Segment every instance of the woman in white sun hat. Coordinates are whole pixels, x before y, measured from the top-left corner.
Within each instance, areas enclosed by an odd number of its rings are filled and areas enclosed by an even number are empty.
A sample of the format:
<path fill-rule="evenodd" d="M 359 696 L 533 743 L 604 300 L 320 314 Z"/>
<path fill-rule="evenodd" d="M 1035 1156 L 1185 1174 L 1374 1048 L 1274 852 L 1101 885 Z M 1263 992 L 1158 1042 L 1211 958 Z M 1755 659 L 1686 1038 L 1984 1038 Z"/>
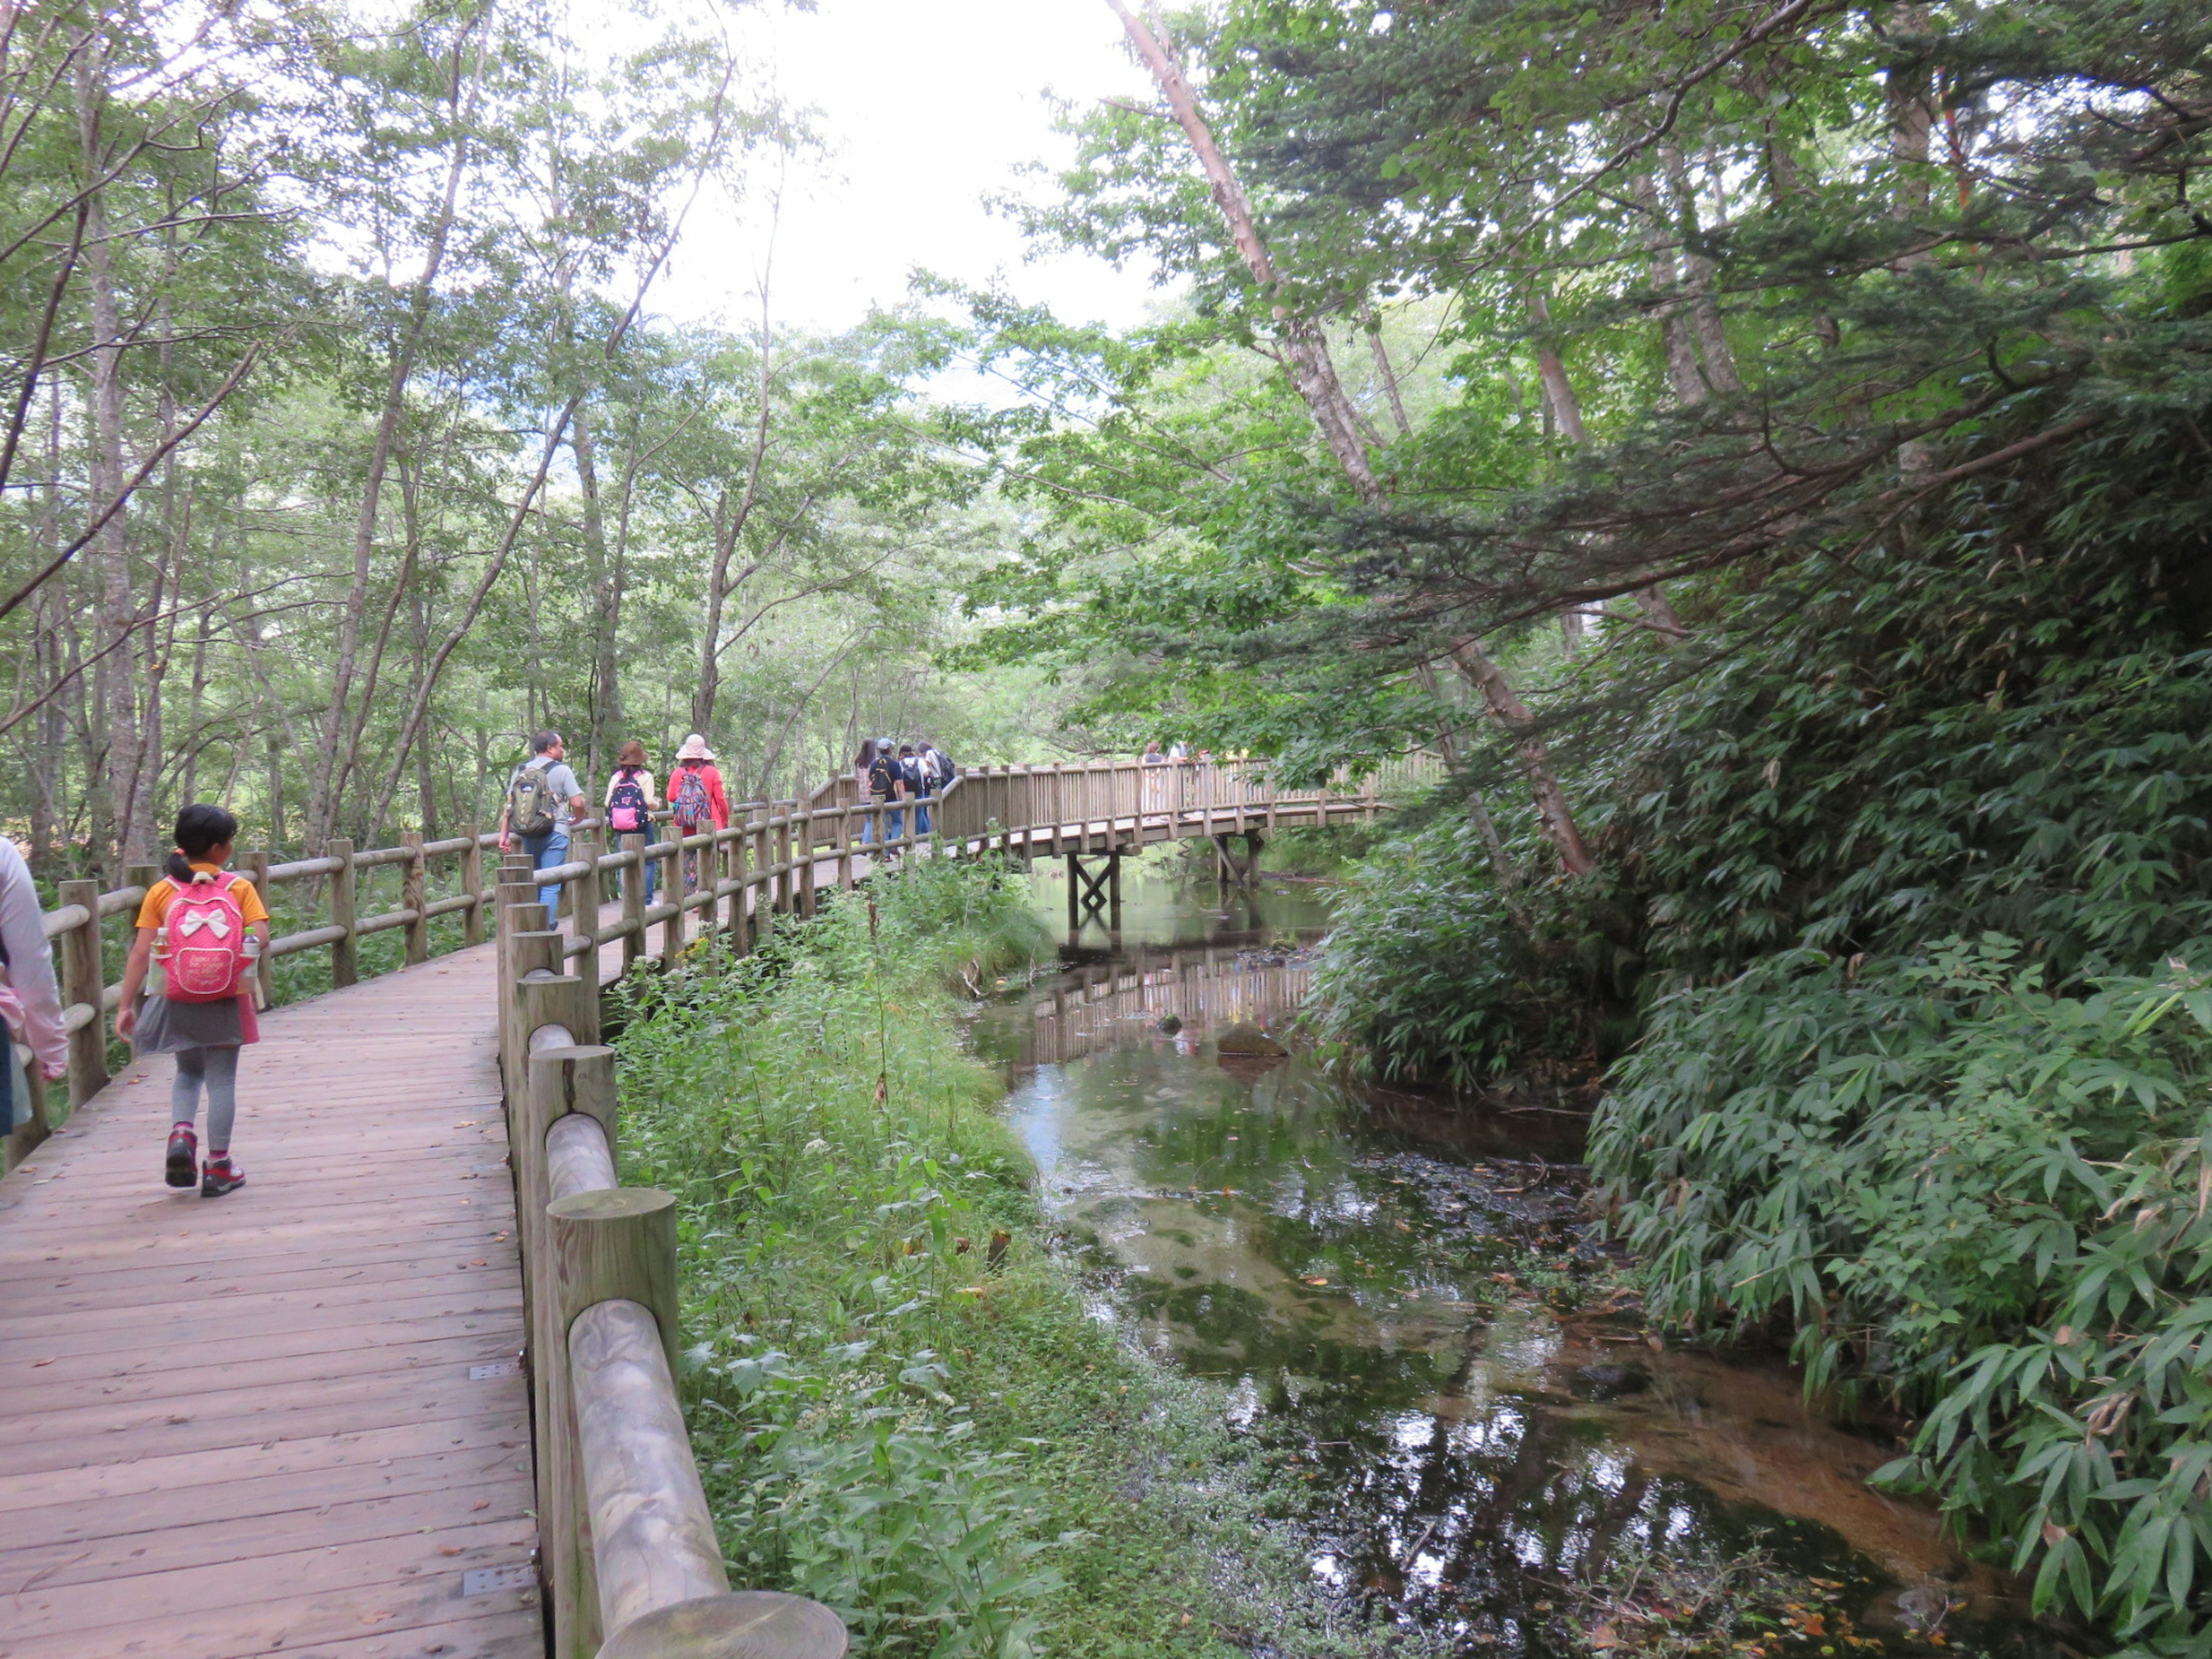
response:
<path fill-rule="evenodd" d="M 678 839 L 728 827 L 730 814 L 722 778 L 714 763 L 715 757 L 701 733 L 689 733 L 678 750 L 667 781 L 666 796 L 670 809 L 672 834 Z M 698 856 L 696 849 L 683 854 L 684 891 L 695 891 L 698 884 Z"/>

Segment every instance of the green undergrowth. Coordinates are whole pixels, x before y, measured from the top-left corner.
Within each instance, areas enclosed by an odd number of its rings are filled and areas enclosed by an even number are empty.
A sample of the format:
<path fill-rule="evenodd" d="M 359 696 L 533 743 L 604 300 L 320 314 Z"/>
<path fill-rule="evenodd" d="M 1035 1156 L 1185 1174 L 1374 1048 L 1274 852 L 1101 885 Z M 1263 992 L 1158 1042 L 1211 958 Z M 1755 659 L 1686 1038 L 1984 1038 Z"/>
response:
<path fill-rule="evenodd" d="M 999 1115 L 1003 1081 L 962 1048 L 957 990 L 1022 967 L 1047 945 L 1016 873 L 988 865 L 931 860 L 883 876 L 738 962 L 708 952 L 669 977 L 637 974 L 621 988 L 624 1178 L 679 1197 L 688 1418 L 734 1582 L 811 1595 L 843 1614 L 864 1656 L 1223 1654 L 1223 1630 L 1291 1622 L 1303 1563 L 1264 1519 L 1282 1508 L 1223 1426 L 1219 1399 L 1124 1349 L 1048 1242 L 1026 1157 Z M 1302 1623 L 1301 1652 L 1336 1650 L 1325 1616 Z"/>
<path fill-rule="evenodd" d="M 1661 673 L 1647 641 L 1587 667 L 1585 718 L 1556 745 L 1601 871 L 1560 878 L 1527 809 L 1500 792 L 1492 797 L 1516 881 L 1502 890 L 1462 803 L 1438 805 L 1347 890 L 1318 980 L 1322 1038 L 1382 1075 L 1466 1085 L 1553 1066 L 1605 1079 L 1588 1147 L 1599 1202 L 1633 1252 L 1653 1318 L 1697 1340 L 1789 1342 L 1811 1385 L 1911 1421 L 1914 1440 L 1886 1481 L 1931 1493 L 2002 1562 L 2032 1577 L 2036 1605 L 2160 1655 L 2212 1655 L 2212 602 L 2204 580 L 2212 510 L 2183 426 L 2148 417 L 2114 427 L 2066 459 L 1956 486 L 1882 544 L 1826 552 L 1729 596 L 1733 636 Z"/>

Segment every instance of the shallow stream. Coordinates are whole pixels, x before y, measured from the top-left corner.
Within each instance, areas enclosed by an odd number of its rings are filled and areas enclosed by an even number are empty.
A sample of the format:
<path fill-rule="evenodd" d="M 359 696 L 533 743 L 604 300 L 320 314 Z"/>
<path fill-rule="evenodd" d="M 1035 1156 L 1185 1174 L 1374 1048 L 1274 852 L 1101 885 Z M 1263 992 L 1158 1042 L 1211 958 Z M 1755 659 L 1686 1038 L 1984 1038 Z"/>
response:
<path fill-rule="evenodd" d="M 1718 1556 L 1761 1547 L 1779 1568 L 1827 1583 L 1838 1647 L 1816 1619 L 1774 1653 L 2055 1650 L 2025 1624 L 2014 1588 L 1947 1545 L 1932 1510 L 1875 1493 L 1863 1477 L 1897 1454 L 1892 1436 L 1844 1430 L 1803 1404 L 1796 1376 L 1776 1361 L 1655 1349 L 1633 1310 L 1589 1292 L 1607 1267 L 1580 1208 L 1582 1119 L 1562 1112 L 1477 1108 L 1346 1086 L 1303 1060 L 1223 1054 L 1219 1037 L 1239 1023 L 1281 1030 L 1307 993 L 1304 952 L 1326 922 L 1313 890 L 1273 884 L 1250 896 L 1133 876 L 1118 938 L 1091 927 L 1063 947 L 1060 971 L 1012 988 L 978 1019 L 977 1048 L 1012 1068 L 1012 1121 L 1038 1163 L 1046 1203 L 1126 1332 L 1173 1363 L 1226 1388 L 1231 1420 L 1316 1492 L 1307 1527 L 1312 1573 L 1340 1595 L 1462 1652 L 1556 1652 L 1563 1590 L 1619 1552 Z M 1065 917 L 1064 890 L 1039 876 L 1041 912 Z"/>

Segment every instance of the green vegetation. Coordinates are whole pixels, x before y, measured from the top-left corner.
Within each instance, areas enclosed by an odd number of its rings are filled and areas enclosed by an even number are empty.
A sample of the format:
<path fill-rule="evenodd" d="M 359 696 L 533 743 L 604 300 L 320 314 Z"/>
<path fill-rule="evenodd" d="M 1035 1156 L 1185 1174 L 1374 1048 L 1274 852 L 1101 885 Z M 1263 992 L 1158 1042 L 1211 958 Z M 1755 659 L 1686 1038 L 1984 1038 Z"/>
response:
<path fill-rule="evenodd" d="M 1650 1308 L 1692 1338 L 1790 1342 L 1812 1385 L 1917 1425 L 1891 1481 L 1928 1489 L 2035 1583 L 2038 1603 L 2160 1654 L 2212 1651 L 2212 1255 L 2204 1253 L 2212 971 L 2212 222 L 2190 193 L 2211 153 L 2212 24 L 2186 5 L 1557 8 L 1522 0 L 1233 0 L 1127 26 L 1162 104 L 1112 103 L 1077 118 L 1080 158 L 1030 220 L 1041 237 L 1162 264 L 1190 283 L 1192 306 L 1121 338 L 976 296 L 985 349 L 1072 417 L 1012 428 L 1005 479 L 1052 527 L 976 589 L 998 611 L 975 654 L 1055 666 L 1081 684 L 1080 720 L 1266 755 L 1301 779 L 1425 748 L 1450 779 L 1346 890 L 1312 1018 L 1338 1057 L 1389 1079 L 1470 1089 L 1506 1077 L 1577 1084 L 1598 1101 L 1590 1155 L 1611 1225 L 1637 1249 Z"/>
<path fill-rule="evenodd" d="M 1023 966 L 1042 942 L 1016 876 L 991 867 L 933 860 L 878 880 L 737 963 L 706 954 L 672 978 L 638 975 L 623 988 L 625 1180 L 667 1187 L 680 1197 L 689 1417 L 708 1491 L 738 1581 L 799 1590 L 841 1610 L 865 1656 L 1164 1655 L 1223 1653 L 1216 1626 L 1297 1630 L 1332 1651 L 1327 1614 L 1304 1606 L 1303 1558 L 1269 1534 L 1265 1473 L 1223 1428 L 1218 1395 L 1124 1352 L 1048 1246 L 1026 1158 L 994 1110 L 1003 1085 L 960 1048 L 954 986 Z"/>

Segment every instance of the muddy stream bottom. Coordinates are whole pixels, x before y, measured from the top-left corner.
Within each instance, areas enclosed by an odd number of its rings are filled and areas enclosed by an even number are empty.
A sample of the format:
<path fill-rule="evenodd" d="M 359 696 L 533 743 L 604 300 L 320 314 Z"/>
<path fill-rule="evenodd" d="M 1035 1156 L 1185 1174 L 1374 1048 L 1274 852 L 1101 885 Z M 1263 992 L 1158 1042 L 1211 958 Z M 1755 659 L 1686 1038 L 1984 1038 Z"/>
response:
<path fill-rule="evenodd" d="M 1303 1527 L 1313 1574 L 1325 1588 L 1449 1651 L 1505 1654 L 1572 1651 L 1567 1616 L 1593 1617 L 1568 1588 L 1638 1560 L 1709 1561 L 1761 1551 L 1777 1571 L 1813 1580 L 1826 1599 L 1800 1630 L 1736 1638 L 1771 1656 L 1954 1651 L 2058 1656 L 2071 1651 L 2028 1620 L 2016 1586 L 1949 1546 L 1932 1509 L 1877 1494 L 1864 1478 L 1898 1453 L 1892 1437 L 1840 1427 L 1804 1405 L 1796 1375 L 1774 1359 L 1655 1350 L 1629 1307 L 1608 1307 L 1607 1262 L 1581 1212 L 1581 1117 L 1559 1111 L 1474 1108 L 1346 1086 L 1300 1059 L 1231 1052 L 1286 1024 L 1310 985 L 1303 953 L 1325 921 L 1310 893 L 1276 887 L 1224 902 L 1214 889 L 1133 878 L 1120 936 L 1093 928 L 1066 945 L 1059 972 L 1012 987 L 977 1019 L 977 1051 L 1012 1068 L 1010 1120 L 1038 1163 L 1046 1205 L 1100 1289 L 1104 1314 L 1160 1356 L 1226 1389 L 1231 1421 L 1314 1498 Z M 1059 881 L 1039 877 L 1040 910 L 1065 915 Z"/>

